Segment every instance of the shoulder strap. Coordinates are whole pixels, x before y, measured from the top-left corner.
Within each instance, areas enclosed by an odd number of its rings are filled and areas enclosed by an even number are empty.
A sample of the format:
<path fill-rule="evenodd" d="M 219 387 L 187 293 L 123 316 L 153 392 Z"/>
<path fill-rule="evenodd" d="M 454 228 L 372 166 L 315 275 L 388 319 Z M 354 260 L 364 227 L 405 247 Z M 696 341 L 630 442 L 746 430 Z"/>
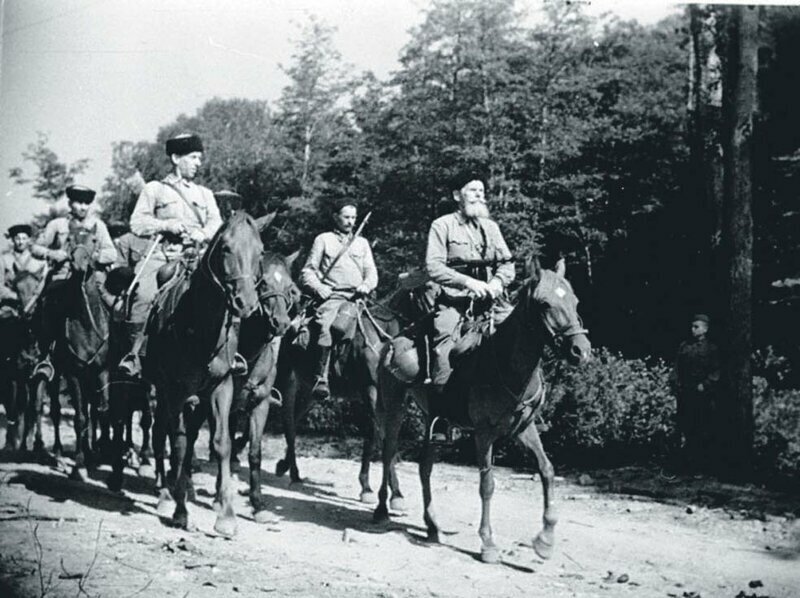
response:
<path fill-rule="evenodd" d="M 186 197 L 178 186 L 171 183 L 165 180 L 160 181 L 175 191 L 188 207 L 189 207 L 196 217 L 201 226 L 205 226 L 206 223 L 199 209 Z"/>

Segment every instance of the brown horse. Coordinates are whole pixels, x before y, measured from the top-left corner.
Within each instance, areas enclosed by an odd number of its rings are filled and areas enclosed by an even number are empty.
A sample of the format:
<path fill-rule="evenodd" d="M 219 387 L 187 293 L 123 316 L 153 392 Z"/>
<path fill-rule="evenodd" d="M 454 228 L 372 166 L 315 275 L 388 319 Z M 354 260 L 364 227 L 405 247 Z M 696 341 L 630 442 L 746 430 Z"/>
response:
<path fill-rule="evenodd" d="M 58 456 L 61 451 L 60 432 L 60 382 L 63 375 L 75 411 L 74 426 L 76 437 L 75 462 L 70 476 L 80 481 L 87 480 L 87 465 L 97 465 L 94 458 L 97 447 L 95 435 L 97 424 L 102 426 L 102 441 L 109 443 L 107 420 L 96 409 L 100 403 L 108 404 L 108 386 L 109 378 L 107 363 L 110 312 L 102 297 L 101 288 L 105 280 L 105 274 L 94 266 L 94 255 L 98 243 L 95 231 L 76 228 L 71 229 L 66 245 L 70 258 L 70 273 L 57 297 L 57 301 L 64 301 L 62 308 L 66 316 L 64 331 L 57 336 L 53 358 L 55 373 L 52 381 L 39 380 L 36 387 L 37 404 L 42 404 L 49 395 L 55 436 L 54 450 Z M 45 304 L 43 309 L 53 309 L 52 305 Z"/>
<path fill-rule="evenodd" d="M 30 313 L 25 309 L 36 297 L 41 285 L 41 278 L 31 271 L 17 271 L 11 285 L 18 298 L 13 301 L 4 301 L 0 307 L 0 337 L 3 341 L 0 345 L 0 384 L 7 420 L 6 450 L 26 450 L 29 436 L 35 424 L 34 451 L 43 449 L 41 429 L 41 419 L 37 417 L 37 405 L 33 400 L 29 382 L 30 376 L 38 357 L 38 351 L 35 338 L 32 331 Z"/>
<path fill-rule="evenodd" d="M 383 306 L 363 298 L 353 298 L 357 305 L 358 314 L 356 330 L 352 340 L 337 344 L 332 355 L 332 395 L 341 396 L 360 395 L 364 409 L 364 420 L 363 429 L 364 439 L 359 480 L 361 487 L 360 498 L 362 502 L 374 504 L 376 497 L 369 483 L 369 471 L 371 456 L 376 436 L 373 413 L 377 399 L 377 387 L 379 358 L 385 342 L 399 332 L 400 326 L 396 317 Z M 297 422 L 314 406 L 311 391 L 315 382 L 315 352 L 313 346 L 304 348 L 296 343 L 294 336 L 286 335 L 283 340 L 279 359 L 276 386 L 283 396 L 283 425 L 287 445 L 285 457 L 276 464 L 276 475 L 282 476 L 289 470 L 292 482 L 302 482 L 297 465 L 295 447 Z M 397 494 L 398 506 L 403 495 Z M 393 488 L 398 487 L 393 479 Z"/>
<path fill-rule="evenodd" d="M 237 455 L 249 440 L 248 460 L 249 464 L 250 501 L 254 511 L 254 518 L 258 522 L 271 520 L 272 516 L 267 509 L 261 490 L 261 441 L 271 404 L 281 401 L 273 396 L 281 338 L 290 326 L 292 309 L 301 296 L 291 277 L 291 266 L 299 253 L 295 253 L 287 258 L 272 252 L 266 252 L 261 260 L 262 276 L 258 286 L 260 307 L 254 314 L 242 322 L 238 350 L 248 360 L 249 372 L 246 378 L 235 377 L 234 405 L 233 410 L 238 417 L 231 417 L 232 438 L 235 433 L 235 422 L 244 420 L 248 423 L 246 433 L 233 444 Z"/>
<path fill-rule="evenodd" d="M 482 541 L 481 558 L 484 562 L 497 562 L 499 553 L 493 539 L 490 518 L 490 503 L 494 488 L 492 469 L 492 451 L 494 442 L 503 437 L 514 437 L 535 454 L 541 476 L 544 496 L 544 526 L 533 542 L 536 551 L 543 559 L 551 556 L 554 543 L 554 529 L 557 519 L 552 500 L 554 470 L 544 451 L 533 417 L 544 401 L 545 389 L 541 369 L 543 351 L 546 343 L 553 342 L 571 362 L 579 363 L 590 359 L 591 347 L 577 312 L 577 300 L 570 285 L 563 277 L 563 261 L 557 272 L 540 269 L 537 260 L 529 260 L 526 269 L 527 277 L 519 290 L 513 311 L 480 346 L 456 360 L 454 371 L 441 396 L 434 396 L 427 386 L 403 384 L 389 372 L 386 350 L 380 373 L 380 394 L 376 412 L 383 437 L 383 479 L 374 516 L 375 521 L 386 521 L 390 517 L 386 502 L 397 450 L 397 438 L 405 412 L 405 397 L 409 391 L 427 417 L 427 430 L 431 427 L 433 409 L 454 422 L 473 429 L 480 473 L 480 491 L 482 511 L 479 533 Z M 426 433 L 419 469 L 423 494 L 424 515 L 429 541 L 438 542 L 440 530 L 431 495 L 430 478 L 435 457 L 435 449 Z"/>
<path fill-rule="evenodd" d="M 173 525 L 188 529 L 187 492 L 191 483 L 191 466 L 195 440 L 210 408 L 214 422 L 213 448 L 218 460 L 217 485 L 221 502 L 215 526 L 217 532 L 226 536 L 235 535 L 236 525 L 230 477 L 231 442 L 229 418 L 233 395 L 231 366 L 238 342 L 237 318 L 248 318 L 259 306 L 257 284 L 260 279 L 260 260 L 263 248 L 259 230 L 266 220 L 257 222 L 243 212 L 236 212 L 218 231 L 201 257 L 199 267 L 191 274 L 179 275 L 162 290 L 149 320 L 147 354 L 143 362 L 143 376 L 155 384 L 157 399 L 153 442 L 156 455 L 156 482 L 160 490 L 159 513 L 166 514 L 174 500 Z M 165 434 L 170 438 L 174 486 L 169 490 L 163 462 Z"/>

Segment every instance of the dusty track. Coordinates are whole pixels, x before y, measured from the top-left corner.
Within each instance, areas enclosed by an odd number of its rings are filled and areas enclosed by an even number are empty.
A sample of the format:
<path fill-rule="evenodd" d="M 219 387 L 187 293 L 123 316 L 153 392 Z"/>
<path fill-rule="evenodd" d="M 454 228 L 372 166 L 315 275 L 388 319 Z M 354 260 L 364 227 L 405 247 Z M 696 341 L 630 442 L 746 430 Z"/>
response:
<path fill-rule="evenodd" d="M 415 463 L 402 463 L 398 471 L 407 499 L 408 512 L 386 528 L 371 524 L 371 507 L 358 502 L 357 461 L 324 456 L 318 452 L 299 461 L 307 483 L 290 487 L 287 479 L 266 475 L 264 493 L 273 499 L 275 521 L 261 526 L 253 520 L 244 495 L 238 497 L 239 533 L 232 542 L 213 535 L 213 467 L 207 463 L 195 477 L 199 499 L 189 507 L 198 531 L 191 533 L 170 528 L 157 517 L 151 478 L 141 478 L 127 470 L 125 495 L 110 494 L 103 485 L 108 468 L 97 471 L 90 485 L 70 481 L 59 466 L 4 458 L 0 467 L 0 596 L 41 596 L 44 584 L 47 596 L 283 596 L 482 596 L 621 596 L 734 597 L 738 594 L 778 597 L 800 596 L 800 523 L 792 517 L 766 514 L 763 521 L 727 508 L 688 507 L 680 497 L 666 503 L 602 489 L 562 479 L 557 487 L 560 518 L 556 556 L 543 563 L 529 545 L 541 522 L 541 487 L 528 475 L 498 467 L 493 516 L 495 535 L 503 550 L 502 565 L 485 565 L 477 561 L 479 502 L 475 469 L 439 463 L 434 471 L 433 484 L 438 513 L 448 533 L 440 546 L 425 543 Z M 269 438 L 264 468 L 271 470 L 284 442 Z M 246 466 L 240 470 L 237 488 L 246 490 Z M 200 456 L 206 455 L 207 434 L 199 440 Z M 41 557 L 37 556 L 36 539 L 41 543 Z M 757 491 L 750 503 L 760 503 Z M 748 587 L 758 579 L 763 587 Z"/>

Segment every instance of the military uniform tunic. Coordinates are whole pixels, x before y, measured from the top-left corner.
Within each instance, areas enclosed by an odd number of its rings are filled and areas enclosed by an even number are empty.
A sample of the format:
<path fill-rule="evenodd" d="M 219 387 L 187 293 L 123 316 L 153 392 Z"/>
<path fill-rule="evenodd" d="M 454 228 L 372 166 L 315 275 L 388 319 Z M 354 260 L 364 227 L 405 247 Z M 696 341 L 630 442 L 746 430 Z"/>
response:
<path fill-rule="evenodd" d="M 319 234 L 315 239 L 308 257 L 301 273 L 301 284 L 316 294 L 322 286 L 332 287 L 337 292 L 317 308 L 315 320 L 319 329 L 319 346 L 330 347 L 332 343 L 330 328 L 343 302 L 350 298 L 357 287 L 364 285 L 369 293 L 375 289 L 378 283 L 377 271 L 371 249 L 367 240 L 362 237 L 355 238 L 350 246 L 330 270 L 330 266 L 350 240 L 352 235 L 336 231 Z"/>
<path fill-rule="evenodd" d="M 208 242 L 223 224 L 214 195 L 210 190 L 171 173 L 161 181 L 152 181 L 146 184 L 138 199 L 130 220 L 131 232 L 139 237 L 150 238 L 163 231 L 168 223 L 181 223 L 188 230 L 199 230 Z M 129 243 L 131 251 L 140 260 L 134 265 L 137 274 L 142 270 L 131 310 L 130 321 L 142 326 L 146 322 L 152 303 L 158 291 L 157 272 L 164 264 L 182 257 L 183 248 L 181 244 L 162 241 L 145 264 L 143 259 L 152 244 Z"/>

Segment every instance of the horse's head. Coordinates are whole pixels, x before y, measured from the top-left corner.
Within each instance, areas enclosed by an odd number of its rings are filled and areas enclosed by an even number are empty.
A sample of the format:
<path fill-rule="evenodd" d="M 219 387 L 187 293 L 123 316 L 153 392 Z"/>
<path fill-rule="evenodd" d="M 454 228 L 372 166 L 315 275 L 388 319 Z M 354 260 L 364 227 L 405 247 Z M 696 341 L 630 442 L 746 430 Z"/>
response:
<path fill-rule="evenodd" d="M 291 315 L 292 306 L 300 299 L 300 291 L 294 283 L 291 276 L 292 265 L 299 254 L 299 250 L 286 258 L 276 253 L 266 252 L 261 259 L 261 276 L 258 286 L 259 303 L 268 322 L 270 334 L 277 336 L 283 335 L 291 324 Z"/>
<path fill-rule="evenodd" d="M 27 270 L 22 270 L 18 271 L 15 266 L 15 275 L 11 283 L 12 287 L 17 294 L 19 302 L 23 307 L 27 307 L 36 297 L 41 283 L 41 277 Z"/>
<path fill-rule="evenodd" d="M 260 229 L 264 221 L 257 222 L 244 212 L 236 212 L 218 232 L 212 240 L 204 256 L 203 266 L 211 279 L 221 290 L 225 296 L 229 308 L 234 315 L 241 317 L 247 317 L 255 311 L 259 303 L 256 286 L 260 278 L 260 262 L 263 246 L 260 236 Z"/>
<path fill-rule="evenodd" d="M 522 300 L 526 301 L 527 311 L 531 318 L 538 318 L 554 343 L 564 352 L 565 357 L 574 363 L 582 363 L 591 357 L 591 344 L 587 336 L 588 332 L 584 327 L 577 310 L 578 300 L 569 282 L 564 278 L 565 264 L 561 259 L 555 271 L 542 269 L 534 257 L 526 265 L 527 281 L 522 290 Z"/>
<path fill-rule="evenodd" d="M 71 223 L 66 245 L 67 252 L 69 253 L 71 267 L 75 272 L 82 273 L 86 273 L 92 265 L 94 256 L 98 242 L 96 230 L 96 223 L 90 230 Z"/>

